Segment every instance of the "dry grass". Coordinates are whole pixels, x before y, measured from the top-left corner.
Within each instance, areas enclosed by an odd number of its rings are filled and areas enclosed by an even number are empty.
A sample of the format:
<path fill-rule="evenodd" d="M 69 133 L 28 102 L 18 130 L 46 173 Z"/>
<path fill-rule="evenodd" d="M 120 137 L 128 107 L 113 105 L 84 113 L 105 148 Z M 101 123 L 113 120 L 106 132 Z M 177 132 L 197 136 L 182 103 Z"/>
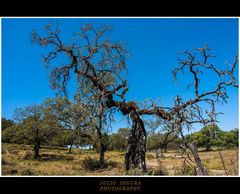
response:
<path fill-rule="evenodd" d="M 184 159 L 182 158 L 187 156 L 186 155 L 182 155 L 175 151 L 170 151 L 166 153 L 165 152 L 163 158 L 159 159 L 157 159 L 161 161 L 161 165 L 165 167 L 168 171 L 168 175 L 180 175 L 179 172 L 180 171 L 190 170 L 192 164 L 192 166 L 196 165 L 193 162 L 187 163 L 187 167 L 184 163 Z M 209 175 L 214 176 L 225 176 L 226 174 L 218 150 L 212 150 L 214 151 L 206 152 L 199 152 L 200 157 L 208 170 L 209 171 Z M 238 150 L 234 149 L 230 149 L 232 150 L 221 150 L 225 166 L 227 171 L 227 175 L 233 176 L 237 176 L 238 174 Z M 155 159 L 150 159 L 152 160 L 147 160 L 147 165 L 154 168 L 156 166 L 158 166 L 158 161 Z M 186 175 L 192 175 L 191 173 L 189 174 L 183 174 Z"/>
<path fill-rule="evenodd" d="M 107 163 L 117 165 L 113 168 L 108 168 L 98 169 L 93 171 L 84 167 L 83 161 L 90 157 L 92 159 L 97 161 L 99 156 L 95 151 L 89 150 L 85 150 L 73 149 L 73 154 L 68 154 L 68 150 L 63 148 L 61 149 L 54 149 L 44 148 L 40 150 L 41 160 L 34 160 L 30 157 L 32 153 L 31 146 L 25 145 L 2 144 L 2 175 L 16 175 L 14 176 L 23 175 L 52 175 L 77 176 L 82 176 L 89 175 L 87 176 L 96 175 L 119 175 L 124 174 L 123 163 L 124 158 L 122 153 L 118 152 L 107 152 L 105 158 Z"/>
<path fill-rule="evenodd" d="M 105 159 L 107 164 L 105 168 L 102 169 L 98 168 L 86 168 L 86 161 L 90 160 L 93 164 L 98 161 L 99 154 L 92 150 L 87 150 L 73 149 L 73 154 L 68 154 L 68 150 L 65 148 L 42 148 L 40 152 L 41 156 L 41 160 L 32 160 L 32 147 L 27 145 L 2 144 L 2 175 L 9 176 L 18 176 L 23 175 L 28 176 L 49 175 L 54 176 L 58 175 L 71 176 L 108 176 L 106 175 L 117 176 L 126 175 L 124 168 L 124 159 L 125 155 L 124 152 L 110 151 L 105 153 Z M 164 157 L 157 160 L 154 153 L 147 153 L 146 158 L 147 168 L 153 173 L 148 175 L 162 175 L 161 172 L 165 175 L 192 175 L 193 171 L 188 165 L 184 164 L 184 160 L 178 152 L 174 151 L 169 151 L 168 153 L 164 153 Z M 225 173 L 221 159 L 219 155 L 219 151 L 213 151 L 209 152 L 199 152 L 200 156 L 208 170 L 210 175 L 225 175 Z M 238 165 L 237 150 L 223 150 L 221 151 L 228 175 L 238 175 Z"/>
<path fill-rule="evenodd" d="M 220 151 L 211 151 L 209 155 L 208 152 L 200 152 L 200 156 L 202 159 L 204 163 L 209 170 L 210 171 L 210 175 L 217 175 L 221 176 L 222 175 L 226 175 L 226 173 L 223 166 L 219 152 Z M 227 173 L 227 175 L 233 175 L 231 176 L 238 175 L 238 156 L 237 154 L 238 150 L 222 150 L 221 152 L 226 169 Z"/>

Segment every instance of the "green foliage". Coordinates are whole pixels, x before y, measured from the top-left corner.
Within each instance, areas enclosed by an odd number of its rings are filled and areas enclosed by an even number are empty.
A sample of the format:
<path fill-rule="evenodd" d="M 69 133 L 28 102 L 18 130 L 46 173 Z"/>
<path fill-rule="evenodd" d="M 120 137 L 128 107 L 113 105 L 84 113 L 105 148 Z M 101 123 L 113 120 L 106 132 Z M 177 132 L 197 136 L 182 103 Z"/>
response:
<path fill-rule="evenodd" d="M 71 130 L 59 130 L 58 132 L 57 130 L 56 136 L 55 134 L 51 142 L 52 145 L 61 147 L 65 147 L 69 145 L 77 144 L 77 136 L 75 132 Z"/>
<path fill-rule="evenodd" d="M 90 146 L 91 144 L 95 150 L 99 153 L 101 148 L 105 150 L 104 152 L 108 149 L 111 143 L 110 135 L 107 135 L 109 134 L 103 132 L 103 134 L 101 134 L 101 139 L 100 139 L 98 134 L 96 131 L 93 135 L 91 140 L 89 141 L 90 140 L 86 140 L 86 144 L 87 146 L 90 142 Z"/>
<path fill-rule="evenodd" d="M 147 145 L 146 145 L 148 150 L 159 149 L 160 147 L 161 142 L 163 139 L 163 138 L 162 134 L 158 133 L 151 133 L 148 137 L 147 141 Z"/>
<path fill-rule="evenodd" d="M 119 128 L 117 132 L 118 133 L 112 133 L 114 134 L 110 135 L 110 141 L 109 150 L 114 150 L 125 151 L 127 148 L 128 142 L 128 138 L 130 133 L 130 129 L 128 128 Z"/>
<path fill-rule="evenodd" d="M 23 144 L 33 144 L 35 153 L 34 157 L 36 158 L 39 157 L 39 150 L 41 145 L 49 143 L 49 142 L 60 126 L 56 116 L 51 113 L 51 109 L 42 104 L 40 105 L 31 105 L 24 108 L 19 108 L 15 110 L 14 115 L 17 124 L 11 126 L 7 128 L 3 131 L 3 142 Z"/>
<path fill-rule="evenodd" d="M 37 141 L 40 141 L 41 143 L 48 142 L 51 137 L 56 133 L 56 131 L 59 127 L 59 123 L 55 115 L 51 114 L 50 109 L 47 107 L 42 106 L 44 105 L 30 105 L 30 106 L 23 108 L 16 109 L 15 113 L 15 117 L 19 122 L 18 126 L 21 130 L 22 136 L 28 144 L 33 144 Z"/>
<path fill-rule="evenodd" d="M 11 127 L 15 124 L 14 121 L 10 120 L 11 119 L 7 119 L 3 117 L 2 116 L 1 127 L 3 132 L 6 128 Z"/>
<path fill-rule="evenodd" d="M 57 98 L 49 98 L 44 101 L 44 105 L 50 109 L 52 115 L 55 115 L 57 119 L 61 121 L 61 124 L 62 128 L 72 130 L 78 131 L 85 132 L 92 130 L 95 126 L 95 124 L 92 120 L 92 119 L 91 115 L 93 110 L 85 103 L 81 103 L 77 101 L 72 102 L 65 98 L 59 97 L 55 97 Z"/>
<path fill-rule="evenodd" d="M 170 149 L 178 149 L 180 144 L 180 141 L 178 137 L 177 137 L 173 134 L 168 135 L 167 139 L 165 139 L 166 137 L 167 133 L 157 133 L 153 132 L 155 133 L 150 133 L 148 136 L 147 143 L 146 148 L 147 146 L 147 150 L 154 150 L 158 149 L 162 146 L 163 146 L 165 140 L 166 140 L 167 144 L 167 147 Z M 172 141 L 169 141 L 170 140 Z"/>
<path fill-rule="evenodd" d="M 190 135 L 189 138 L 190 142 L 195 142 L 198 148 L 199 147 L 205 147 L 206 151 L 209 151 L 213 145 L 216 145 L 218 141 L 218 139 L 221 135 L 223 133 L 218 126 L 213 124 L 214 125 L 209 125 L 204 127 L 198 132 L 196 132 Z"/>
<path fill-rule="evenodd" d="M 107 133 L 103 133 L 102 136 L 103 137 L 99 140 L 99 144 L 100 142 L 102 144 L 104 148 L 108 148 L 110 144 L 110 138 L 108 134 Z"/>
<path fill-rule="evenodd" d="M 205 149 L 209 149 L 210 143 L 211 138 L 200 132 L 196 132 L 196 133 L 191 134 L 190 138 L 190 142 L 195 142 L 198 148 L 199 147 L 203 147 L 203 146 L 207 148 Z"/>
<path fill-rule="evenodd" d="M 3 131 L 2 132 L 2 142 L 7 143 L 26 143 L 26 140 L 24 139 L 24 135 L 22 127 L 19 125 L 14 125 L 12 126 L 11 126 L 7 128 Z"/>
<path fill-rule="evenodd" d="M 233 129 L 235 130 L 232 130 L 228 132 L 224 132 L 221 137 L 222 143 L 223 146 L 227 148 L 238 147 L 239 141 L 238 137 L 239 135 L 238 129 Z"/>
<path fill-rule="evenodd" d="M 205 127 L 204 127 L 199 131 L 187 136 L 188 141 L 195 142 L 197 145 L 197 147 L 205 147 L 206 151 L 208 151 L 210 150 L 212 146 L 223 147 L 230 148 L 234 147 L 238 147 L 238 129 L 234 129 L 228 132 L 227 131 L 223 131 L 216 125 L 209 125 Z"/>

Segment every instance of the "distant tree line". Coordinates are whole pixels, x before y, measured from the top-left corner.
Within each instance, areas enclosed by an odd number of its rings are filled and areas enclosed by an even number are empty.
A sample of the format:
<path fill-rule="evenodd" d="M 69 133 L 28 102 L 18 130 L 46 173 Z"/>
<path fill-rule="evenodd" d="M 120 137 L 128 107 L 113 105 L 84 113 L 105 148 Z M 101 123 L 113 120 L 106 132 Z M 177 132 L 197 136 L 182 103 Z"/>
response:
<path fill-rule="evenodd" d="M 44 102 L 44 106 L 33 105 L 22 109 L 16 109 L 15 113 L 16 121 L 15 121 L 2 117 L 2 143 L 12 143 L 33 145 L 34 155 L 35 160 L 40 156 L 39 151 L 41 146 L 60 147 L 68 147 L 70 154 L 73 146 L 86 147 L 93 149 L 100 153 L 100 143 L 104 144 L 106 150 L 113 151 L 122 151 L 126 152 L 127 148 L 128 140 L 131 128 L 120 128 L 114 133 L 103 133 L 101 143 L 98 137 L 97 132 L 93 130 L 92 125 L 89 124 L 89 129 L 83 134 L 80 129 L 71 130 L 73 128 L 67 128 L 59 118 L 59 116 L 53 114 L 53 110 L 48 107 L 49 100 Z M 222 131 L 216 124 L 204 126 L 200 131 L 186 135 L 186 140 L 189 142 L 195 142 L 198 148 L 203 148 L 207 151 L 211 151 L 212 147 L 233 148 L 238 147 L 239 139 L 238 141 L 239 130 L 236 128 L 230 131 Z M 171 134 L 166 131 L 162 132 L 148 132 L 147 147 L 146 145 L 148 151 L 156 151 L 156 157 L 168 150 L 173 150 L 180 149 L 181 141 L 181 137 L 175 134 Z"/>
<path fill-rule="evenodd" d="M 69 147 L 69 154 L 73 146 L 79 146 L 84 147 L 91 144 L 95 146 L 95 149 L 100 149 L 96 143 L 100 141 L 96 127 L 98 121 L 93 117 L 96 115 L 90 114 L 89 107 L 84 104 L 72 103 L 65 98 L 48 98 L 39 105 L 30 105 L 24 108 L 17 108 L 14 113 L 13 120 L 2 118 L 2 142 L 33 145 L 34 159 L 38 159 L 40 156 L 40 149 L 43 145 L 50 146 Z M 101 135 L 104 136 L 104 132 L 101 132 Z"/>
<path fill-rule="evenodd" d="M 239 140 L 238 139 L 239 133 L 239 129 L 236 128 L 231 130 L 232 131 L 224 131 L 220 129 L 217 125 L 213 124 L 214 125 L 209 125 L 204 127 L 198 132 L 192 133 L 191 135 L 187 135 L 187 137 L 186 137 L 188 141 L 192 141 L 196 143 L 197 147 L 201 147 L 205 148 L 206 151 L 210 151 L 213 146 L 217 147 L 221 147 L 230 148 L 238 147 Z"/>

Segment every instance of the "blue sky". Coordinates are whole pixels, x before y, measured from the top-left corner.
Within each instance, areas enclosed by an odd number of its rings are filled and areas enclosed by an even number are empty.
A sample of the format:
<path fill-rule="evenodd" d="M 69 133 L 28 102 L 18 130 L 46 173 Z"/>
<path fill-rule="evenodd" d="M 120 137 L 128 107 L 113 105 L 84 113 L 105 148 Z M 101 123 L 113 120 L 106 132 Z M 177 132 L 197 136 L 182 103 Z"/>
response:
<path fill-rule="evenodd" d="M 90 18 L 86 19 L 32 19 L 2 18 L 2 117 L 11 118 L 15 108 L 26 106 L 33 103 L 39 103 L 47 97 L 53 97 L 56 93 L 50 89 L 48 79 L 48 72 L 40 61 L 41 55 L 47 52 L 47 49 L 32 45 L 30 36 L 32 29 L 42 33 L 44 26 L 50 23 L 54 24 L 58 21 L 62 30 L 62 34 L 65 39 L 70 40 L 73 32 L 78 31 L 80 25 L 90 22 L 97 26 L 108 24 L 112 25 L 113 29 L 110 35 L 113 40 L 123 40 L 131 56 L 127 60 L 128 73 L 127 78 L 130 91 L 126 96 L 128 100 L 134 99 L 138 102 L 143 102 L 144 98 L 160 99 L 161 105 L 171 105 L 176 94 L 187 97 L 191 96 L 190 92 L 185 91 L 185 82 L 190 81 L 191 76 L 181 76 L 178 84 L 174 83 L 171 73 L 172 69 L 177 65 L 178 52 L 185 50 L 203 46 L 207 44 L 217 56 L 213 61 L 221 67 L 224 66 L 226 61 L 232 62 L 235 55 L 238 51 L 238 19 L 222 18 L 193 18 L 189 19 L 185 18 L 180 18 L 170 19 L 166 18 L 138 19 L 131 18 L 113 19 L 96 19 Z M 238 126 L 238 89 L 230 89 L 228 104 L 216 106 L 218 111 L 224 112 L 224 115 L 219 117 L 220 122 L 219 125 L 223 130 L 229 130 Z M 126 119 L 119 114 L 116 114 L 116 121 L 113 125 L 113 129 L 126 126 Z M 211 78 L 206 76 L 201 82 L 204 88 L 212 86 Z"/>

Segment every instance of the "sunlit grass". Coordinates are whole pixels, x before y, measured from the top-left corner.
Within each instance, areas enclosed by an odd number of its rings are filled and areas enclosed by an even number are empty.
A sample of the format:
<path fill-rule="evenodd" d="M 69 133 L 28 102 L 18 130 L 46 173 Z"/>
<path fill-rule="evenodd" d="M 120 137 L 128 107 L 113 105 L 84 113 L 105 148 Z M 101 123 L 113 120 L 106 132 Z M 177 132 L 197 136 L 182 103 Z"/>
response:
<path fill-rule="evenodd" d="M 28 176 L 49 176 L 109 176 L 107 175 L 116 176 L 126 175 L 124 168 L 124 163 L 125 153 L 116 151 L 107 151 L 105 154 L 106 168 L 98 168 L 88 169 L 84 163 L 89 162 L 98 163 L 99 154 L 93 150 L 82 150 L 74 148 L 72 154 L 69 154 L 67 148 L 51 148 L 45 147 L 40 150 L 41 160 L 32 160 L 32 146 L 27 145 L 7 144 L 2 144 L 2 175 L 11 176 L 17 176 L 21 175 Z M 179 175 L 179 172 L 188 172 L 188 169 L 183 164 L 184 160 L 179 152 L 173 150 L 163 153 L 164 157 L 157 160 L 154 153 L 146 152 L 146 158 L 147 168 L 154 170 L 164 169 L 165 175 Z M 199 154 L 210 175 L 226 175 L 219 153 L 216 149 L 209 152 L 200 151 Z M 231 149 L 233 150 L 221 150 L 221 151 L 226 169 L 228 175 L 238 175 L 238 150 Z"/>

